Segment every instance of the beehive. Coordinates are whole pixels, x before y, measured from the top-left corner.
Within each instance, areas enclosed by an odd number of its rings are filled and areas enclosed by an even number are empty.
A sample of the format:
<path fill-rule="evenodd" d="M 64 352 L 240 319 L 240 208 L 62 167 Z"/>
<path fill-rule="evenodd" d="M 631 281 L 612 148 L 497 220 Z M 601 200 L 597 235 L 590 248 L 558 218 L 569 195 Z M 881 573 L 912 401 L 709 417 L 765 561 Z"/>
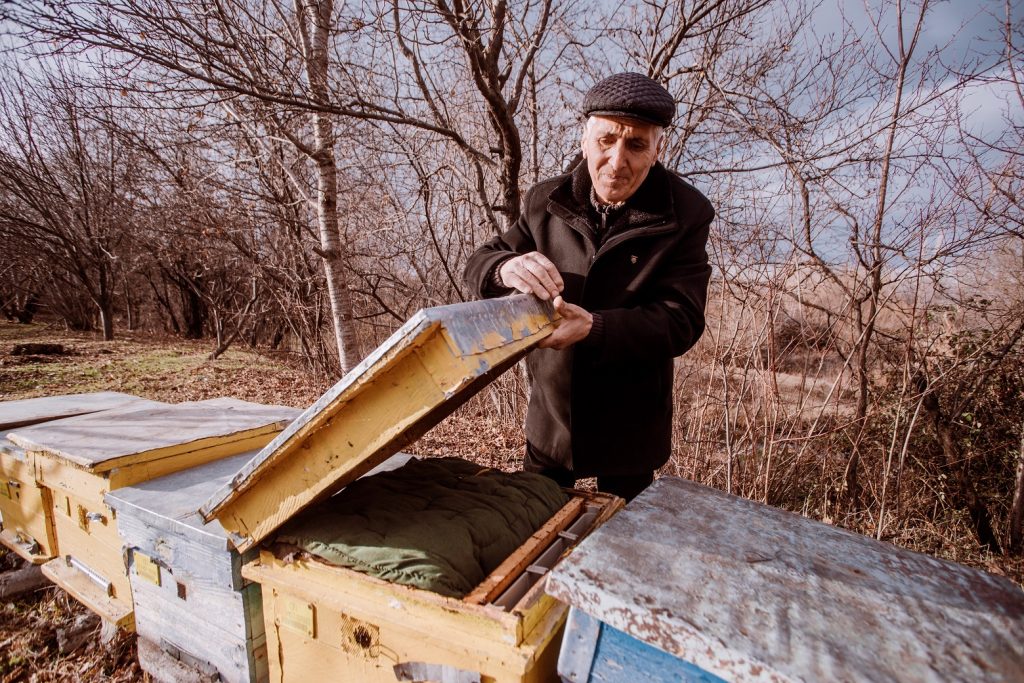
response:
<path fill-rule="evenodd" d="M 33 458 L 37 479 L 51 496 L 55 541 L 60 556 L 42 565 L 46 576 L 109 622 L 125 628 L 132 628 L 132 604 L 115 514 L 104 503 L 103 496 L 107 492 L 265 445 L 278 433 L 293 414 L 292 409 L 224 398 L 171 405 L 167 404 L 111 410 L 18 429 L 7 437 Z"/>
<path fill-rule="evenodd" d="M 141 667 L 159 681 L 164 680 L 165 656 L 175 660 L 174 669 L 213 673 L 227 683 L 266 681 L 268 677 L 266 641 L 259 584 L 244 580 L 240 572 L 241 565 L 258 554 L 254 549 L 241 556 L 230 543 L 218 521 L 204 522 L 198 512 L 199 506 L 257 453 L 251 451 L 107 493 L 105 499 L 118 516 L 118 531 L 125 547 L 134 606 L 136 632 L 144 642 L 138 651 Z M 411 456 L 398 454 L 380 467 L 398 467 Z"/>
<path fill-rule="evenodd" d="M 271 679 L 277 681 L 339 680 L 368 682 L 406 680 L 541 681 L 554 677 L 554 658 L 566 609 L 543 594 L 539 578 L 575 540 L 612 514 L 622 502 L 613 496 L 578 494 L 468 596 L 462 600 L 387 582 L 314 560 L 286 561 L 264 547 L 257 560 L 242 567 L 242 575 L 262 585 Z M 299 418 L 202 507 L 205 517 L 218 519 L 240 550 L 254 548 L 297 512 L 338 489 L 423 433 L 528 351 L 551 331 L 550 308 L 531 297 L 520 296 L 421 311 Z"/>
<path fill-rule="evenodd" d="M 696 683 L 791 683 L 903 681 L 921 683 L 948 681 L 1008 683 L 1024 680 L 1024 591 L 1004 578 L 903 549 L 678 478 L 666 477 L 656 482 L 586 540 L 548 576 L 546 591 L 573 606 L 558 669 L 568 683 L 616 683 L 686 681 Z"/>
<path fill-rule="evenodd" d="M 56 552 L 53 531 L 52 511 L 48 493 L 37 481 L 31 456 L 4 436 L 12 429 L 78 415 L 133 405 L 145 405 L 145 400 L 115 391 L 81 394 L 46 397 L 0 402 L 0 542 L 29 562 L 39 564 L 53 558 Z"/>

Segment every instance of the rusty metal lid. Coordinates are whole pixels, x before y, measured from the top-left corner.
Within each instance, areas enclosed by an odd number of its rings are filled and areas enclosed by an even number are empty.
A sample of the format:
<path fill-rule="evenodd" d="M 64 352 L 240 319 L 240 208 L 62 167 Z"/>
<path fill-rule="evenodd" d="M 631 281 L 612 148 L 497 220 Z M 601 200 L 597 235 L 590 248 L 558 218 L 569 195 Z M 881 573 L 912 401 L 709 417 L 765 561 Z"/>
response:
<path fill-rule="evenodd" d="M 660 479 L 589 537 L 549 575 L 546 592 L 620 631 L 735 683 L 794 682 L 960 681 L 1021 682 L 1024 669 L 1024 591 L 1007 579 L 901 548 L 674 477 Z"/>
<path fill-rule="evenodd" d="M 239 551 L 258 543 L 301 509 L 333 493 L 418 438 L 518 360 L 553 329 L 552 306 L 531 296 L 518 296 L 423 309 L 303 413 L 199 509 L 206 520 L 218 519 Z"/>

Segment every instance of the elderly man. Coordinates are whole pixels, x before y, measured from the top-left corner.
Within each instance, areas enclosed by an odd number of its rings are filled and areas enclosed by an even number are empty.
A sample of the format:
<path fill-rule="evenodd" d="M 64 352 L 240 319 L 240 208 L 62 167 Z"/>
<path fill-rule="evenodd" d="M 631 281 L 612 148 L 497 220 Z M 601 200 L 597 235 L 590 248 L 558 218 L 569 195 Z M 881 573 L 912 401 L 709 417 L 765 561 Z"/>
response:
<path fill-rule="evenodd" d="M 704 330 L 704 312 L 710 269 L 705 248 L 714 211 L 706 197 L 658 162 L 676 106 L 670 94 L 653 80 L 636 73 L 618 73 L 596 84 L 585 97 L 583 111 L 586 120 L 581 141 L 583 160 L 568 173 L 539 183 L 528 191 L 520 221 L 506 233 L 485 244 L 470 257 L 465 274 L 468 285 L 482 297 L 500 296 L 516 290 L 551 300 L 561 317 L 554 332 L 526 359 L 533 379 L 526 425 L 527 446 L 525 469 L 548 475 L 565 486 L 572 486 L 577 478 L 597 476 L 598 489 L 630 499 L 652 482 L 655 471 L 667 461 L 671 452 L 673 360 L 694 345 Z"/>

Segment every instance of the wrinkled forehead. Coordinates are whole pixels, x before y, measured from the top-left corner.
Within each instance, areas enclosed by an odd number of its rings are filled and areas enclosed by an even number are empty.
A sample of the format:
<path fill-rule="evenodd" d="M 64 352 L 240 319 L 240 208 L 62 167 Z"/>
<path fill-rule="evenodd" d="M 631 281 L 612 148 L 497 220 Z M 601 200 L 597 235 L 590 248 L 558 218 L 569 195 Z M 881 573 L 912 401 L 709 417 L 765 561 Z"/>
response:
<path fill-rule="evenodd" d="M 655 140 L 663 129 L 659 126 L 627 117 L 592 116 L 586 121 L 585 134 L 594 137 L 600 137 L 610 135 L 618 138 Z"/>

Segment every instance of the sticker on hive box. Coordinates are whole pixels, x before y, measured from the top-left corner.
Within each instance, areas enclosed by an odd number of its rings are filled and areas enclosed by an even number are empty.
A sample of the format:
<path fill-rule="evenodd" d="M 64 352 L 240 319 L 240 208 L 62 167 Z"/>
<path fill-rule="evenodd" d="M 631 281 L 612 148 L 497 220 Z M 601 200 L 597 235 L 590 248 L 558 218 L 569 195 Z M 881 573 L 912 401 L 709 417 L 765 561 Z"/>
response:
<path fill-rule="evenodd" d="M 160 566 L 150 557 L 137 551 L 133 551 L 134 563 L 136 571 L 139 577 L 158 586 L 161 586 L 161 579 Z"/>
<path fill-rule="evenodd" d="M 275 590 L 275 595 L 279 608 L 278 623 L 294 630 L 304 633 L 311 638 L 316 637 L 315 620 L 315 610 L 314 605 L 287 595 L 279 594 Z"/>
<path fill-rule="evenodd" d="M 1 495 L 9 499 L 13 497 L 11 492 L 11 488 L 7 481 L 0 481 L 0 495 Z"/>

